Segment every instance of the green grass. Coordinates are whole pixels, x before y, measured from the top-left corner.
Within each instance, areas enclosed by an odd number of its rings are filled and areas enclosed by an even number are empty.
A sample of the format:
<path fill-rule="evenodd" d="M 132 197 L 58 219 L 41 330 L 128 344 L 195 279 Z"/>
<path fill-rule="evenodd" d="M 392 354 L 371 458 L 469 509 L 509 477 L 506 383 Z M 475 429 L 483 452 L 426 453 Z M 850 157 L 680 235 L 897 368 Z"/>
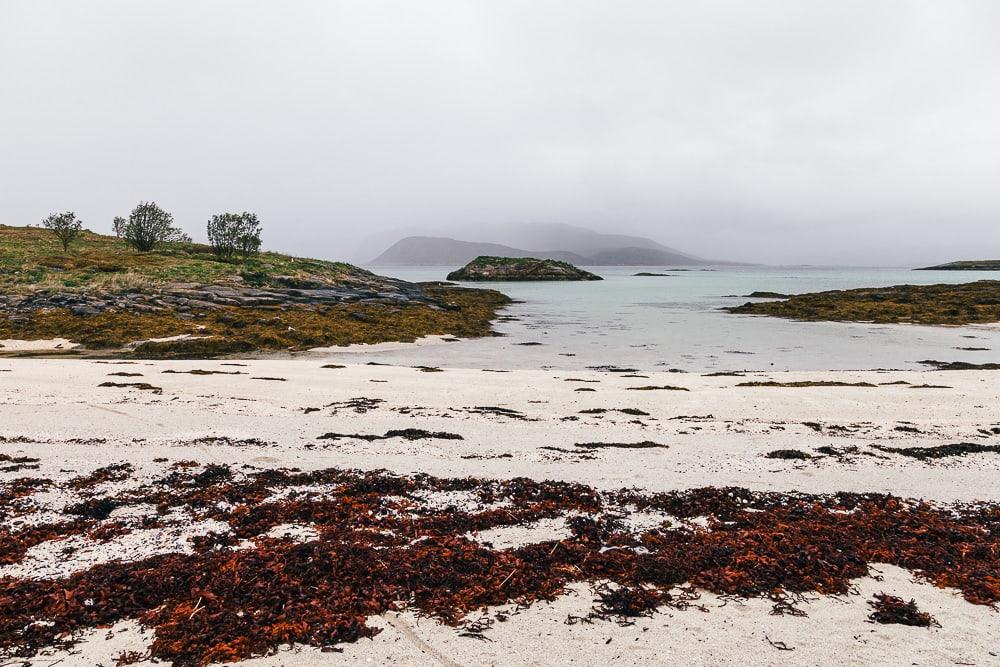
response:
<path fill-rule="evenodd" d="M 149 253 L 139 253 L 128 248 L 117 238 L 85 231 L 65 253 L 54 234 L 42 228 L 0 226 L 0 290 L 9 292 L 43 288 L 56 289 L 131 289 L 180 282 L 248 284 L 265 287 L 316 287 L 364 281 L 373 277 L 369 272 L 345 263 L 293 257 L 273 252 L 265 252 L 244 262 L 227 263 L 216 259 L 208 245 L 189 243 L 167 243 Z"/>
<path fill-rule="evenodd" d="M 425 303 L 356 303 L 324 306 L 286 305 L 275 307 L 196 309 L 184 314 L 169 309 L 152 313 L 108 310 L 94 315 L 77 315 L 65 309 L 41 309 L 11 317 L 0 310 L 0 338 L 33 340 L 60 337 L 82 344 L 89 350 L 125 351 L 132 342 L 185 334 L 199 337 L 192 340 L 144 344 L 128 354 L 145 357 L 200 358 L 265 351 L 298 351 L 321 346 L 413 340 L 426 335 L 485 336 L 492 334 L 491 323 L 498 310 L 511 300 L 497 291 L 426 285 L 423 292 L 438 307 Z M 217 260 L 207 245 L 172 243 L 147 254 L 129 250 L 119 239 L 85 231 L 68 253 L 63 251 L 54 234 L 44 229 L 0 226 L 0 294 L 45 289 L 88 291 L 152 290 L 165 284 L 182 282 L 301 289 L 341 286 L 380 288 L 388 280 L 349 264 L 265 252 L 240 264 Z"/>

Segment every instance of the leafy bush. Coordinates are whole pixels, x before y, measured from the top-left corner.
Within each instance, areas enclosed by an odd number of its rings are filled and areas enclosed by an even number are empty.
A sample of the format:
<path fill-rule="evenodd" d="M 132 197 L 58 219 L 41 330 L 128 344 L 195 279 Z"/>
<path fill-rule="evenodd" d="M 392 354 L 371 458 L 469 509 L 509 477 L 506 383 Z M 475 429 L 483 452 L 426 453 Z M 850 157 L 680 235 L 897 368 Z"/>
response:
<path fill-rule="evenodd" d="M 125 240 L 126 244 L 141 252 L 148 252 L 154 249 L 159 243 L 173 241 L 190 242 L 190 238 L 182 231 L 174 227 L 172 215 L 162 209 L 152 202 L 141 202 L 131 213 L 128 219 L 116 218 L 114 223 L 116 232 Z"/>
<path fill-rule="evenodd" d="M 258 252 L 261 245 L 261 224 L 256 214 L 245 212 L 239 214 L 233 213 L 214 214 L 208 222 L 207 229 L 208 238 L 215 255 L 222 260 L 229 261 L 238 253 L 244 259 Z"/>
<path fill-rule="evenodd" d="M 44 227 L 54 232 L 62 245 L 65 252 L 82 230 L 82 221 L 78 220 L 73 212 L 67 212 L 63 213 L 54 213 L 49 216 L 42 223 Z"/>

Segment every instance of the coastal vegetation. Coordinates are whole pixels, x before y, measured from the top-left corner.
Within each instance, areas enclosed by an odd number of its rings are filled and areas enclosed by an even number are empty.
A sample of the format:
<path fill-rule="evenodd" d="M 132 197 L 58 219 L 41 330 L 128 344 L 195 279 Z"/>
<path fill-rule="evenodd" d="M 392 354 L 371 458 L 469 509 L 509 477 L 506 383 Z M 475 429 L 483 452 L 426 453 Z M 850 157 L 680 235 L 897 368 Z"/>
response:
<path fill-rule="evenodd" d="M 124 240 L 127 245 L 140 252 L 150 252 L 160 244 L 168 241 L 183 242 L 192 241 L 183 231 L 173 226 L 173 217 L 153 202 L 142 202 L 133 209 L 128 219 L 115 218 L 115 229 L 119 236 Z"/>
<path fill-rule="evenodd" d="M 76 238 L 82 230 L 82 222 L 78 220 L 73 212 L 53 213 L 42 222 L 43 226 L 53 232 L 62 245 L 64 253 L 68 251 L 70 245 Z"/>
<path fill-rule="evenodd" d="M 212 216 L 207 225 L 207 234 L 214 253 L 219 258 L 226 261 L 230 261 L 237 256 L 245 259 L 257 253 L 261 245 L 261 224 L 255 213 L 244 212 L 239 214 L 227 213 Z"/>
<path fill-rule="evenodd" d="M 479 256 L 460 269 L 448 274 L 447 280 L 470 281 L 584 281 L 603 280 L 600 276 L 578 268 L 566 262 L 549 259 L 538 259 L 530 257 L 511 257 Z"/>
<path fill-rule="evenodd" d="M 0 226 L 0 338 L 29 340 L 65 338 L 93 350 L 111 350 L 149 357 L 203 357 L 260 351 L 301 350 L 320 346 L 414 340 L 425 335 L 490 336 L 492 318 L 510 300 L 499 292 L 461 288 L 439 284 L 418 284 L 382 277 L 346 263 L 295 257 L 272 252 L 246 253 L 239 249 L 240 262 L 224 261 L 210 245 L 161 239 L 146 253 L 117 238 L 82 230 L 71 252 L 61 252 L 61 242 L 46 229 Z M 177 340 L 149 341 L 179 336 Z"/>
<path fill-rule="evenodd" d="M 880 288 L 866 288 L 795 295 L 779 301 L 752 302 L 724 309 L 731 313 L 766 315 L 808 321 L 851 321 L 885 323 L 907 323 L 937 325 L 955 325 L 1000 322 L 1000 281 L 984 281 L 960 284 L 904 285 Z"/>

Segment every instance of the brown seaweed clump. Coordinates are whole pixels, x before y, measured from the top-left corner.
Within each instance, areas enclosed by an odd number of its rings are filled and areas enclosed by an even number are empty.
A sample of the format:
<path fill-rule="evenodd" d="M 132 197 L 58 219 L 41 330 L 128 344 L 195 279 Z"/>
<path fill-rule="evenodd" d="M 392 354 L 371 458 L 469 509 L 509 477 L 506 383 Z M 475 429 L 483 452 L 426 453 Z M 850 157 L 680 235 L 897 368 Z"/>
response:
<path fill-rule="evenodd" d="M 912 598 L 909 603 L 898 597 L 881 593 L 876 595 L 868 604 L 874 609 L 868 618 L 872 622 L 883 624 L 898 624 L 919 627 L 941 626 L 928 612 L 921 612 Z"/>
<path fill-rule="evenodd" d="M 327 649 L 378 633 L 367 618 L 403 607 L 453 626 L 487 606 L 555 599 L 573 582 L 592 582 L 596 587 L 595 616 L 627 620 L 665 606 L 686 607 L 695 588 L 729 596 L 764 597 L 774 601 L 776 613 L 803 614 L 794 604 L 805 593 L 849 595 L 853 580 L 869 575 L 869 563 L 892 563 L 937 586 L 957 588 L 971 604 L 994 605 L 1000 600 L 1000 504 L 939 505 L 880 494 L 811 495 L 710 487 L 676 492 L 604 491 L 573 483 L 529 480 L 454 479 L 335 469 L 306 472 L 287 470 L 242 471 L 225 465 L 191 466 L 165 466 L 165 476 L 104 496 L 90 481 L 129 473 L 119 468 L 75 481 L 90 494 L 88 504 L 62 523 L 25 526 L 0 538 L 0 563 L 18 563 L 30 546 L 82 533 L 101 539 L 132 529 L 105 517 L 109 507 L 154 506 L 159 513 L 152 522 L 216 520 L 229 529 L 194 539 L 189 553 L 167 553 L 136 561 L 99 564 L 52 579 L 0 578 L 0 657 L 29 658 L 46 646 L 71 644 L 83 630 L 105 627 L 123 619 L 136 619 L 155 633 L 146 657 L 183 667 L 233 661 L 272 653 L 285 644 L 306 644 Z M 568 537 L 501 550 L 470 537 L 478 531 L 563 517 L 570 533 Z M 631 510 L 663 513 L 665 523 L 648 530 L 629 529 L 619 518 Z M 15 509 L 30 501 L 31 485 L 14 481 L 0 486 L 0 501 Z M 305 541 L 267 537 L 272 528 L 289 523 L 310 525 L 316 534 Z M 430 503 L 428 494 L 453 494 L 462 501 Z M 490 623 L 479 623 L 467 631 L 481 633 Z"/>
<path fill-rule="evenodd" d="M 209 358 L 262 351 L 304 350 L 316 347 L 385 342 L 411 342 L 423 336 L 448 334 L 471 338 L 492 335 L 491 323 L 498 310 L 510 302 L 506 296 L 491 290 L 438 287 L 426 287 L 426 293 L 449 307 L 440 309 L 424 303 L 400 305 L 358 303 L 312 307 L 291 305 L 281 308 L 235 307 L 213 309 L 195 313 L 106 311 L 89 315 L 77 315 L 66 309 L 34 310 L 15 318 L 0 313 L 0 338 L 35 339 L 63 337 L 95 350 L 119 350 L 136 341 L 190 335 L 187 339 L 141 343 L 129 355 L 143 358 Z"/>

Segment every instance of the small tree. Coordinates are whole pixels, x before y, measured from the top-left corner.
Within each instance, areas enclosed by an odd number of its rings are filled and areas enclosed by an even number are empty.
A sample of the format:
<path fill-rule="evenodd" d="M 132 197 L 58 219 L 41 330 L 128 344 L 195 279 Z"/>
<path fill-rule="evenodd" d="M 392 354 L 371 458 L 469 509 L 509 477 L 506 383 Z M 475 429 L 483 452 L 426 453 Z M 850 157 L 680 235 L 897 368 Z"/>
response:
<path fill-rule="evenodd" d="M 173 217 L 152 202 L 142 202 L 133 210 L 123 226 L 121 235 L 126 244 L 141 252 L 148 252 L 152 250 L 160 243 L 169 240 L 180 231 L 172 226 Z"/>
<path fill-rule="evenodd" d="M 207 224 L 207 235 L 214 254 L 223 261 L 230 261 L 237 250 L 238 220 L 238 215 L 229 213 L 212 215 Z"/>
<path fill-rule="evenodd" d="M 262 226 L 256 214 L 244 212 L 241 216 L 239 231 L 237 238 L 238 246 L 238 250 L 243 258 L 245 259 L 258 253 L 262 243 L 261 238 Z"/>
<path fill-rule="evenodd" d="M 127 219 L 120 216 L 116 216 L 113 220 L 113 227 L 115 235 L 119 238 L 123 238 L 127 227 Z"/>
<path fill-rule="evenodd" d="M 207 230 L 209 241 L 216 256 L 225 261 L 231 261 L 234 255 L 239 254 L 244 259 L 258 252 L 261 244 L 261 225 L 256 215 L 247 211 L 239 214 L 229 213 L 213 215 L 207 225 Z"/>
<path fill-rule="evenodd" d="M 68 251 L 68 247 L 76 238 L 82 230 L 82 221 L 78 220 L 73 212 L 53 213 L 45 219 L 42 224 L 46 228 L 52 230 L 63 246 L 64 252 Z"/>

